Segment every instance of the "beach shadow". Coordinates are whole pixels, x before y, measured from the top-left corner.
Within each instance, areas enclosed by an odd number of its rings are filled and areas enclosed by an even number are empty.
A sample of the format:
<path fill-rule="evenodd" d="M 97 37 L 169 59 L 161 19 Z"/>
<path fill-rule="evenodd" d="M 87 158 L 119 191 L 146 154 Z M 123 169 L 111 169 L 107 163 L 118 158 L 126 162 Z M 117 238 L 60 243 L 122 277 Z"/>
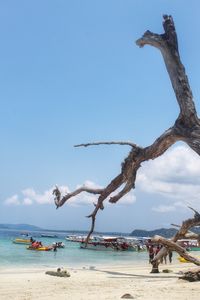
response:
<path fill-rule="evenodd" d="M 133 277 L 137 278 L 141 278 L 158 279 L 162 279 L 177 278 L 180 276 L 176 274 L 172 275 L 161 275 L 164 273 L 159 273 L 155 275 L 155 274 L 144 275 L 140 274 L 126 273 L 122 272 L 112 271 L 104 270 L 94 269 L 94 271 L 102 272 L 103 273 L 108 273 L 106 274 L 117 276 L 112 278 L 133 278 Z"/>

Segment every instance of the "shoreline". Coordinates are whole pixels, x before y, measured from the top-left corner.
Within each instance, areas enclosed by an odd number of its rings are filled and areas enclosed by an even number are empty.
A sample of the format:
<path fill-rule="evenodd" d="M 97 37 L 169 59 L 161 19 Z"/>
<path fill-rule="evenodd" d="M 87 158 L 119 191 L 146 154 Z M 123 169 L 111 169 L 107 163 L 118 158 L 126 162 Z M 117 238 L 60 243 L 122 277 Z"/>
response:
<path fill-rule="evenodd" d="M 195 266 L 191 264 L 172 263 L 167 265 L 160 265 L 160 274 L 150 274 L 151 269 L 151 265 L 144 264 L 138 265 L 117 264 L 114 266 L 109 265 L 93 266 L 87 266 L 80 268 L 66 268 L 71 276 L 68 278 L 62 278 L 45 274 L 49 270 L 56 270 L 56 268 L 45 267 L 31 268 L 33 267 L 17 268 L 0 268 L 0 282 L 1 300 L 6 300 L 10 299 L 15 300 L 32 300 L 39 299 L 44 300 L 53 299 L 92 300 L 96 299 L 105 300 L 110 300 L 119 299 L 125 294 L 131 294 L 136 299 L 153 300 L 163 300 L 167 299 L 186 300 L 186 299 L 195 300 L 199 299 L 200 287 L 199 282 L 188 282 L 178 279 L 179 275 L 178 273 Z M 169 269 L 173 271 L 172 273 L 163 273 L 162 269 Z"/>

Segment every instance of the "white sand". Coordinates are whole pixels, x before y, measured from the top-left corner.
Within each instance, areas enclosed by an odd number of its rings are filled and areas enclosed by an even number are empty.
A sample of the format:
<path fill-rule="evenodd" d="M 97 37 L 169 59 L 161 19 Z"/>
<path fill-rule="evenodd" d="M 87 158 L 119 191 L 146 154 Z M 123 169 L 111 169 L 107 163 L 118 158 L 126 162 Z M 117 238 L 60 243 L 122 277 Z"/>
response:
<path fill-rule="evenodd" d="M 71 275 L 69 278 L 63 278 L 46 275 L 45 272 L 50 269 L 5 269 L 1 267 L 0 272 L 0 300 L 30 300 L 34 299 L 41 300 L 45 299 L 72 300 L 93 300 L 97 299 L 102 300 L 121 299 L 121 296 L 127 293 L 131 294 L 135 299 L 150 300 L 179 300 L 200 300 L 200 283 L 197 282 L 191 283 L 178 279 L 178 272 L 194 266 L 190 264 L 180 264 L 165 265 L 161 266 L 159 274 L 150 274 L 151 265 L 133 266 L 122 265 L 113 267 L 107 266 L 96 267 L 94 270 L 88 268 L 82 269 L 68 269 Z M 173 273 L 162 273 L 162 270 L 167 268 L 173 270 Z"/>

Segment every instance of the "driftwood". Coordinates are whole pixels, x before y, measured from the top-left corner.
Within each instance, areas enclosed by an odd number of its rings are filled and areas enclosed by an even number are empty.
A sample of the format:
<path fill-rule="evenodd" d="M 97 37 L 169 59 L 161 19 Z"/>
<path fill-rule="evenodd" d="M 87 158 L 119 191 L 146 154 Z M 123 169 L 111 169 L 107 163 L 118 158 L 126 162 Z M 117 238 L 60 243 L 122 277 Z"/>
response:
<path fill-rule="evenodd" d="M 184 275 L 179 278 L 185 280 L 192 282 L 193 281 L 200 281 L 200 268 L 194 268 L 196 269 L 189 270 L 183 273 L 183 274 Z"/>
<path fill-rule="evenodd" d="M 167 251 L 170 250 L 176 251 L 178 254 L 186 260 L 191 262 L 195 264 L 196 265 L 200 266 L 200 260 L 198 258 L 194 257 L 187 252 L 187 250 L 176 243 L 172 241 L 166 239 L 162 237 L 157 235 L 158 236 L 153 237 L 153 241 L 164 246 Z"/>
<path fill-rule="evenodd" d="M 120 297 L 123 299 L 134 299 L 134 298 L 131 294 L 127 293 L 122 296 Z"/>
<path fill-rule="evenodd" d="M 192 208 L 190 207 L 194 212 L 195 213 L 193 218 L 188 219 L 183 222 L 181 226 L 178 226 L 179 228 L 178 232 L 169 240 L 164 238 L 160 236 L 153 236 L 152 241 L 156 243 L 161 244 L 164 246 L 158 253 L 154 258 L 151 263 L 152 263 L 152 269 L 151 273 L 158 273 L 159 271 L 158 269 L 161 258 L 167 254 L 169 250 L 171 251 L 175 251 L 182 257 L 186 260 L 198 266 L 200 266 L 200 260 L 196 257 L 194 257 L 187 252 L 185 248 L 182 247 L 177 243 L 179 239 L 180 240 L 190 236 L 194 239 L 195 236 L 198 241 L 199 235 L 191 232 L 190 230 L 192 227 L 199 226 L 200 224 L 200 214 Z M 195 277 L 196 279 L 200 278 L 200 268 L 195 269 L 195 275 L 194 277 L 191 281 L 195 281 L 194 280 Z M 189 280 L 191 274 L 192 277 L 192 272 L 187 272 L 183 274 L 187 274 L 187 276 L 182 278 Z"/>
<path fill-rule="evenodd" d="M 62 270 L 59 268 L 55 271 L 46 271 L 45 274 L 53 276 L 62 277 L 70 277 L 70 273 L 66 270 Z"/>
<path fill-rule="evenodd" d="M 62 196 L 58 187 L 55 188 L 53 192 L 56 206 L 58 208 L 65 204 L 69 199 L 83 192 L 99 195 L 93 211 L 88 217 L 92 219 L 91 229 L 89 230 L 87 242 L 94 229 L 96 216 L 99 210 L 104 208 L 103 203 L 107 199 L 112 203 L 116 203 L 131 190 L 135 188 L 136 174 L 141 165 L 142 162 L 159 157 L 172 145 L 178 141 L 182 141 L 186 143 L 198 154 L 200 154 L 200 121 L 197 116 L 195 105 L 193 101 L 193 97 L 185 71 L 185 69 L 180 59 L 177 37 L 173 20 L 171 16 L 165 15 L 163 17 L 163 22 L 164 34 L 156 34 L 149 31 L 146 31 L 142 37 L 135 42 L 140 47 L 147 45 L 152 46 L 160 50 L 164 60 L 180 110 L 180 112 L 174 124 L 168 129 L 149 146 L 143 148 L 134 143 L 121 141 L 119 142 L 114 141 L 108 142 L 98 142 L 75 145 L 75 147 L 98 145 L 110 145 L 112 144 L 127 145 L 131 146 L 131 150 L 122 164 L 120 173 L 104 188 L 98 189 L 83 186 L 71 193 Z M 122 187 L 120 191 L 116 192 L 120 187 Z M 115 192 L 117 193 L 112 196 L 110 195 Z"/>

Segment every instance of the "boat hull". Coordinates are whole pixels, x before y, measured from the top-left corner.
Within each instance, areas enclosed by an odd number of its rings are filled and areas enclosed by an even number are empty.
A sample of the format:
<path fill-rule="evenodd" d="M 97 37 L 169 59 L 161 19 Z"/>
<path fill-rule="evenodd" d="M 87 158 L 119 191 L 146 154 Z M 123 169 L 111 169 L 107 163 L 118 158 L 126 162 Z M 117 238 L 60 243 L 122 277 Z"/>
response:
<path fill-rule="evenodd" d="M 191 248 L 187 249 L 189 251 L 200 251 L 200 247 L 189 247 Z"/>
<path fill-rule="evenodd" d="M 80 245 L 80 248 L 83 249 L 98 251 L 112 251 L 116 250 L 110 247 L 108 247 L 106 248 L 105 246 L 97 245 L 99 246 L 90 245 L 84 246 L 86 245 Z"/>
<path fill-rule="evenodd" d="M 54 248 L 50 247 L 41 247 L 37 248 L 31 247 L 27 247 L 28 250 L 41 251 L 50 251 Z"/>
<path fill-rule="evenodd" d="M 14 242 L 13 243 L 17 244 L 21 244 L 30 245 L 31 243 L 31 241 L 27 239 L 16 239 L 12 241 Z"/>
<path fill-rule="evenodd" d="M 191 262 L 180 256 L 179 255 L 178 260 L 182 263 L 191 263 Z M 198 258 L 197 256 L 196 258 Z"/>
<path fill-rule="evenodd" d="M 97 251 L 136 251 L 136 249 L 130 246 L 124 247 L 123 249 L 123 246 L 119 244 L 103 243 L 88 243 L 86 246 L 85 243 L 80 243 L 80 247 L 81 249 L 85 249 Z"/>

